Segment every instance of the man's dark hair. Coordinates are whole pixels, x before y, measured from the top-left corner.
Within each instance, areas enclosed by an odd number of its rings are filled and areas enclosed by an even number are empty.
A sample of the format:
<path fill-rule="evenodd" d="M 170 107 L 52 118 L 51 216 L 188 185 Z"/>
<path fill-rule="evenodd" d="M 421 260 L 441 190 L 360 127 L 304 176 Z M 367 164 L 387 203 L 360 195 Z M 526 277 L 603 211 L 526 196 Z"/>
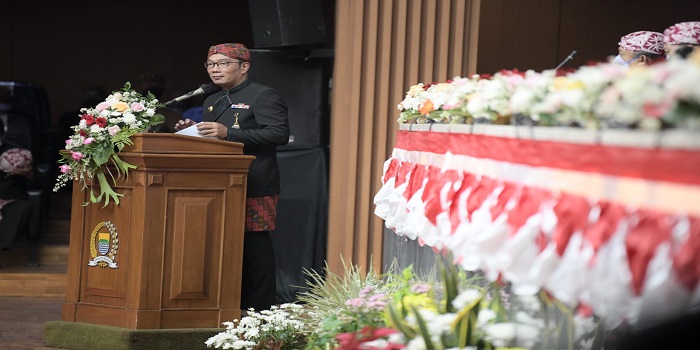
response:
<path fill-rule="evenodd" d="M 646 56 L 649 61 L 652 62 L 656 62 L 665 59 L 665 54 L 658 54 L 642 51 L 640 52 L 636 52 L 634 58 L 638 58 L 642 56 Z"/>
<path fill-rule="evenodd" d="M 694 49 L 694 45 L 685 45 L 680 47 L 673 53 L 676 55 L 684 59 L 686 59 Z"/>

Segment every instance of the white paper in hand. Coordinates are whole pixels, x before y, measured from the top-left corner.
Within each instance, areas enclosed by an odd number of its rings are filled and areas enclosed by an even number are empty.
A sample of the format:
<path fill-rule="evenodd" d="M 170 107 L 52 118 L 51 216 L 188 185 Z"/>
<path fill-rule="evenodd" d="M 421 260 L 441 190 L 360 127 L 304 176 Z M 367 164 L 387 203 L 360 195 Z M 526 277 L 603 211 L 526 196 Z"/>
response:
<path fill-rule="evenodd" d="M 197 123 L 179 131 L 175 132 L 175 134 L 190 136 L 200 137 L 204 136 L 200 135 L 197 129 Z"/>

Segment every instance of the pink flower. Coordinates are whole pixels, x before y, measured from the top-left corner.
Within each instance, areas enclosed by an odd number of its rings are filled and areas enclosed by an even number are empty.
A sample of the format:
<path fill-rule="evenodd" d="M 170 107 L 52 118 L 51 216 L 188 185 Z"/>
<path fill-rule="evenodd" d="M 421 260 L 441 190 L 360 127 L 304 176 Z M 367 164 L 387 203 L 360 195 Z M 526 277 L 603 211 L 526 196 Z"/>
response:
<path fill-rule="evenodd" d="M 431 286 L 429 284 L 423 283 L 416 283 L 411 286 L 410 289 L 411 292 L 420 294 L 425 293 L 426 293 L 431 290 Z"/>
<path fill-rule="evenodd" d="M 379 294 L 374 295 L 369 298 L 369 301 L 375 301 L 382 300 L 386 298 L 386 294 L 381 293 Z"/>
<path fill-rule="evenodd" d="M 83 154 L 79 152 L 71 151 L 71 156 L 74 160 L 78 161 L 83 158 L 84 155 Z"/>
<path fill-rule="evenodd" d="M 90 144 L 95 140 L 93 138 L 89 137 L 87 138 L 83 141 L 84 146 L 85 145 Z"/>
<path fill-rule="evenodd" d="M 364 297 L 368 295 L 372 290 L 373 288 L 370 286 L 368 286 L 359 291 L 359 296 Z"/>
<path fill-rule="evenodd" d="M 138 112 L 144 109 L 145 108 L 143 104 L 137 102 L 133 102 L 130 107 L 134 112 Z"/>
<path fill-rule="evenodd" d="M 65 140 L 66 145 L 71 144 L 72 140 L 70 139 L 66 139 L 68 140 Z"/>
<path fill-rule="evenodd" d="M 105 102 L 101 102 L 96 106 L 96 110 L 100 113 L 106 109 L 110 107 L 109 103 Z"/>
<path fill-rule="evenodd" d="M 349 306 L 360 307 L 364 305 L 364 299 L 360 298 L 356 298 L 354 299 L 350 299 L 345 302 L 345 305 Z"/>
<path fill-rule="evenodd" d="M 71 169 L 72 168 L 68 165 L 62 165 L 58 168 L 60 168 L 61 173 L 69 173 Z"/>
<path fill-rule="evenodd" d="M 384 309 L 387 305 L 388 304 L 384 301 L 379 300 L 377 301 L 371 301 L 367 303 L 367 307 L 370 309 L 378 310 L 380 311 Z"/>
<path fill-rule="evenodd" d="M 111 136 L 113 136 L 119 132 L 121 130 L 119 126 L 115 125 L 107 128 L 108 132 Z"/>

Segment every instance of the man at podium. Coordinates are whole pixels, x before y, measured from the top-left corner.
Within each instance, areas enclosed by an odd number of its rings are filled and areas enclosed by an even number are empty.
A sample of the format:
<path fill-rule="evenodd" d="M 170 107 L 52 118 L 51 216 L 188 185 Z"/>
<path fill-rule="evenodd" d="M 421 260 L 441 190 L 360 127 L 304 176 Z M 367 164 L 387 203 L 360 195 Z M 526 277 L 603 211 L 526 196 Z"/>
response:
<path fill-rule="evenodd" d="M 213 83 L 222 90 L 207 97 L 203 104 L 203 122 L 197 123 L 189 119 L 179 121 L 175 126 L 176 132 L 195 124 L 200 135 L 244 144 L 244 154 L 256 156 L 249 169 L 247 188 L 244 251 L 242 271 L 241 309 L 266 310 L 275 303 L 276 290 L 275 261 L 270 231 L 275 229 L 278 196 L 280 192 L 280 175 L 277 162 L 276 151 L 277 147 L 288 143 L 290 133 L 287 106 L 283 99 L 274 89 L 249 80 L 248 73 L 251 64 L 249 50 L 241 43 L 225 43 L 210 47 L 204 65 Z"/>

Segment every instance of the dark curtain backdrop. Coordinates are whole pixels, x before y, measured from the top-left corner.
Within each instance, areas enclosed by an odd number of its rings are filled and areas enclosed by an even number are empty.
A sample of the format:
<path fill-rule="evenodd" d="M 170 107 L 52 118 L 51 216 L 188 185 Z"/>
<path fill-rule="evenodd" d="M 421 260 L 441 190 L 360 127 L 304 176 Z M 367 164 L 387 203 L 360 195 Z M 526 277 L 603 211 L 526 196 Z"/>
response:
<path fill-rule="evenodd" d="M 313 270 L 321 274 L 326 254 L 328 182 L 326 153 L 322 147 L 292 146 L 286 146 L 278 148 L 278 159 L 281 175 L 281 192 L 278 205 L 277 229 L 271 233 L 274 247 L 277 269 L 277 298 L 280 303 L 296 301 L 297 293 L 305 289 L 307 276 L 303 270 Z"/>

